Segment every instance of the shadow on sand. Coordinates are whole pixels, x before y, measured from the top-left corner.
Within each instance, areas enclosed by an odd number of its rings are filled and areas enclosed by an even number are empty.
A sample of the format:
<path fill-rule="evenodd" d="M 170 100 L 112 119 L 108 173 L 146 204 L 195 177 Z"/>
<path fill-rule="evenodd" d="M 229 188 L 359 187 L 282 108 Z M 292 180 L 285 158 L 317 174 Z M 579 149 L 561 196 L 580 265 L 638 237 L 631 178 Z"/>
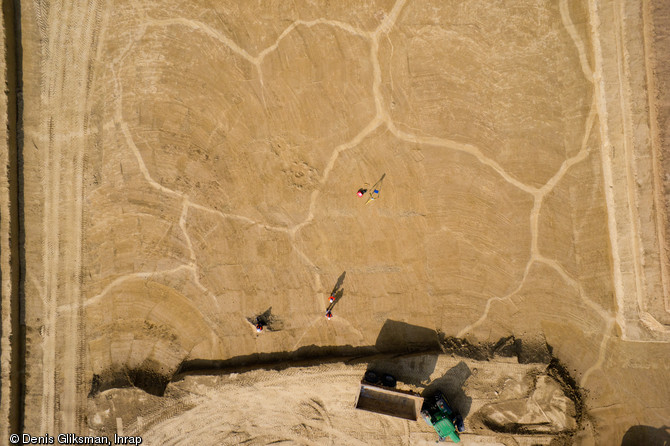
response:
<path fill-rule="evenodd" d="M 636 446 L 640 445 L 651 446 L 670 446 L 670 427 L 666 426 L 658 428 L 642 425 L 637 425 L 629 428 L 622 440 L 621 446 Z"/>
<path fill-rule="evenodd" d="M 332 311 L 336 305 L 341 299 L 343 296 L 344 291 L 342 287 L 343 285 L 344 279 L 346 275 L 346 270 L 339 277 L 335 285 L 330 294 L 334 299 L 332 303 L 331 301 L 327 308 L 327 311 Z"/>
<path fill-rule="evenodd" d="M 436 331 L 402 322 L 387 320 L 381 330 L 374 346 L 355 346 L 347 345 L 325 346 L 303 346 L 293 351 L 258 353 L 238 356 L 223 360 L 188 360 L 183 362 L 177 374 L 198 372 L 203 373 L 221 372 L 239 368 L 264 368 L 273 369 L 290 367 L 292 361 L 305 361 L 311 359 L 342 361 L 354 361 L 363 357 L 369 358 L 370 362 L 405 382 L 418 385 L 428 379 L 434 370 L 438 356 L 441 352 Z M 404 355 L 399 359 L 397 355 Z M 410 354 L 418 354 L 414 357 Z"/>
<path fill-rule="evenodd" d="M 427 397 L 431 396 L 439 390 L 445 396 L 454 409 L 460 413 L 462 417 L 466 417 L 470 410 L 472 403 L 472 398 L 466 395 L 463 389 L 465 382 L 472 374 L 471 370 L 465 362 L 462 361 L 449 370 L 441 377 L 431 382 L 426 388 L 421 396 Z"/>
<path fill-rule="evenodd" d="M 262 313 L 246 319 L 247 321 L 254 326 L 259 324 L 271 331 L 279 331 L 283 329 L 283 322 L 276 316 L 272 312 L 272 306 Z"/>
<path fill-rule="evenodd" d="M 427 351 L 441 351 L 438 334 L 435 330 L 398 321 L 387 320 L 382 327 L 375 343 L 375 348 L 380 352 L 409 353 Z"/>
<path fill-rule="evenodd" d="M 332 291 L 331 290 L 331 295 L 335 295 L 342 288 L 344 280 L 346 275 L 346 271 L 344 271 L 339 277 Z"/>

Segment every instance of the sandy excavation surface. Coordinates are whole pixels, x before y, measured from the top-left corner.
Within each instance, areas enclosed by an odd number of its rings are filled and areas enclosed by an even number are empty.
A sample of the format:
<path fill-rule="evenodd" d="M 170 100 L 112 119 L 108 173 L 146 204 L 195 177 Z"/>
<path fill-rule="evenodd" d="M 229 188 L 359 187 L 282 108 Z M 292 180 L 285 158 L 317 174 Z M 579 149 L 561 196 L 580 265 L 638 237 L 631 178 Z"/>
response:
<path fill-rule="evenodd" d="M 139 435 L 151 444 L 177 444 L 190 441 L 202 444 L 358 444 L 435 444 L 435 431 L 422 421 L 414 422 L 361 411 L 354 408 L 360 380 L 367 367 L 382 368 L 411 383 L 398 384 L 405 390 L 422 391 L 436 386 L 457 390 L 448 395 L 451 404 L 469 417 L 469 433 L 464 435 L 465 442 L 491 444 L 549 444 L 554 437 L 546 432 L 574 430 L 576 426 L 576 406 L 564 393 L 559 382 L 546 373 L 546 364 L 520 364 L 513 362 L 484 362 L 438 355 L 411 355 L 407 356 L 369 357 L 345 363 L 331 363 L 309 366 L 297 366 L 281 370 L 258 370 L 214 376 L 187 375 L 170 384 L 163 398 L 152 397 L 137 389 L 115 389 L 106 391 L 89 400 L 89 425 L 99 432 L 116 432 L 121 428 L 125 435 Z M 495 420 L 507 418 L 538 430 L 532 436 L 496 433 Z"/>
<path fill-rule="evenodd" d="M 192 425 L 202 444 L 235 444 L 250 438 L 258 445 L 280 440 L 298 444 L 420 444 L 436 440 L 428 427 L 352 410 L 359 382 L 370 361 L 318 363 L 326 358 L 409 353 L 423 346 L 427 336 L 457 344 L 416 387 L 419 391 L 463 361 L 471 369 L 492 371 L 457 383 L 473 401 L 466 443 L 616 444 L 670 439 L 670 310 L 668 246 L 668 84 L 667 49 L 670 9 L 661 1 L 623 0 L 426 1 L 236 2 L 23 1 L 20 3 L 21 83 L 20 175 L 2 184 L 2 213 L 21 221 L 21 236 L 3 220 L 2 417 L 22 416 L 25 433 L 140 433 L 154 444 L 196 442 L 184 425 Z M 522 400 L 534 393 L 523 378 L 546 367 L 495 356 L 480 365 L 459 356 L 509 337 L 545 345 L 580 389 L 587 413 L 575 422 L 565 393 L 555 393 L 566 426 L 526 437 L 492 431 L 475 417 L 481 407 L 498 404 L 505 379 L 527 386 L 506 400 Z M 375 186 L 381 192 L 371 204 L 354 192 Z M 10 370 L 17 353 L 25 362 L 25 376 Z M 338 291 L 331 321 L 324 317 L 332 290 Z M 282 362 L 280 372 L 253 368 L 260 363 Z M 258 407 L 267 424 L 244 421 Z M 268 326 L 257 334 L 253 323 L 260 314 Z M 235 376 L 221 371 L 245 365 Z M 6 256 L 11 242 L 20 257 Z"/>

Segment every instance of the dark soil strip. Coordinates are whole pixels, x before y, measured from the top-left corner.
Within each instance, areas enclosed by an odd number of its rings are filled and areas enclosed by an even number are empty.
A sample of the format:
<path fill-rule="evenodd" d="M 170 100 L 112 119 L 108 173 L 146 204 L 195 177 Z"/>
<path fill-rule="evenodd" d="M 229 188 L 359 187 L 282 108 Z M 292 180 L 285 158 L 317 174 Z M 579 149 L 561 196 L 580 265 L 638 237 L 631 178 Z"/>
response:
<path fill-rule="evenodd" d="M 2 7 L 5 45 L 6 81 L 5 90 L 7 103 L 8 159 L 7 173 L 9 189 L 9 215 L 3 216 L 9 220 L 9 271 L 2 271 L 3 275 L 7 274 L 11 282 L 10 311 L 10 369 L 9 386 L 10 390 L 9 401 L 9 432 L 21 434 L 23 430 L 25 391 L 25 335 L 24 290 L 24 253 L 22 181 L 22 144 L 23 140 L 22 119 L 23 107 L 21 93 L 22 81 L 20 17 L 20 6 L 18 0 L 3 0 Z"/>
<path fill-rule="evenodd" d="M 576 413 L 575 417 L 580 427 L 586 415 L 586 409 L 584 401 L 584 392 L 578 385 L 574 378 L 563 364 L 557 359 L 557 358 L 553 357 L 547 369 L 548 374 L 559 382 L 566 396 L 567 396 L 574 402 Z"/>

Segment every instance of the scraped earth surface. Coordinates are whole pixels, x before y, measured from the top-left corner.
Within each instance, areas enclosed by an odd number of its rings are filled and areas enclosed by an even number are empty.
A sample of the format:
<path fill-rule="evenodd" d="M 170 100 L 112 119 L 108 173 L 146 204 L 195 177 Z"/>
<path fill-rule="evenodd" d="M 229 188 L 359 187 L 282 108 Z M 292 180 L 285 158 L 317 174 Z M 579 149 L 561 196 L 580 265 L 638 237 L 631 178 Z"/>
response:
<path fill-rule="evenodd" d="M 354 409 L 361 378 L 370 363 L 413 383 L 398 383 L 400 389 L 431 393 L 437 389 L 444 392 L 452 405 L 469 418 L 468 433 L 463 435 L 463 440 L 481 441 L 490 444 L 549 444 L 556 434 L 575 431 L 577 426 L 575 403 L 564 393 L 560 382 L 546 373 L 546 364 L 519 364 L 515 361 L 495 363 L 460 359 L 436 354 L 378 358 L 368 358 L 350 363 L 335 363 L 289 368 L 280 371 L 258 370 L 214 376 L 189 375 L 170 384 L 163 398 L 149 396 L 136 389 L 115 389 L 106 391 L 89 400 L 89 426 L 101 434 L 115 432 L 121 427 L 126 435 L 139 435 L 151 444 L 177 444 L 181 442 L 196 442 L 200 444 L 272 444 L 285 442 L 295 444 L 435 444 L 435 431 L 420 419 L 416 422 L 383 416 Z"/>
<path fill-rule="evenodd" d="M 617 444 L 634 425 L 661 427 L 670 419 L 670 326 L 662 185 L 661 143 L 650 147 L 647 76 L 657 76 L 642 47 L 659 48 L 647 19 L 668 13 L 631 0 L 604 5 L 594 1 L 422 2 L 367 1 L 284 4 L 99 1 L 22 3 L 24 98 L 26 105 L 24 155 L 27 360 L 25 432 L 130 432 L 144 434 L 148 444 L 269 442 L 379 444 L 379 431 L 388 431 L 387 444 L 418 444 L 436 439 L 429 427 L 352 410 L 364 365 L 318 365 L 208 377 L 187 376 L 161 390 L 183 365 L 215 368 L 227 362 L 250 365 L 302 351 L 345 355 L 353 351 L 412 349 L 391 335 L 380 345 L 380 334 L 391 320 L 478 344 L 509 337 L 545 340 L 584 393 L 588 417 L 577 420 L 564 393 L 538 367 L 501 361 L 468 367 L 493 371 L 470 379 L 464 389 L 471 401 L 469 442 L 505 442 L 498 434 L 514 435 L 519 444 L 563 441 L 584 444 Z M 510 431 L 509 426 L 534 424 L 540 416 L 528 398 L 537 403 L 550 430 Z M 354 192 L 378 184 L 379 198 L 369 203 Z M 272 315 L 268 329 L 257 334 L 253 321 L 260 315 Z M 339 292 L 330 322 L 324 316 L 333 287 Z M 448 371 L 448 358 L 441 365 L 424 386 Z M 532 386 L 524 377 L 535 367 Z"/>

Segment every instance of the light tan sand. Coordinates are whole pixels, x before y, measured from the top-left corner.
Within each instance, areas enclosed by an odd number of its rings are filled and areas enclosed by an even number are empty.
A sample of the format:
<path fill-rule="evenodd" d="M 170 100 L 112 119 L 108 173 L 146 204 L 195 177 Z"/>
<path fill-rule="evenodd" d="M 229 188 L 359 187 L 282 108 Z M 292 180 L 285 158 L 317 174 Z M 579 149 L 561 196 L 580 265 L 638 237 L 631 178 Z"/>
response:
<path fill-rule="evenodd" d="M 520 339 L 543 337 L 586 393 L 589 420 L 573 439 L 580 444 L 618 444 L 625 435 L 656 435 L 670 417 L 670 295 L 667 269 L 666 172 L 667 71 L 663 60 L 668 11 L 660 1 L 470 1 L 265 3 L 227 2 L 23 2 L 21 6 L 24 130 L 25 275 L 26 359 L 25 432 L 87 432 L 91 390 L 141 382 L 165 383 L 183 363 L 213 366 L 224 360 L 243 362 L 324 351 L 342 354 L 375 345 L 387 321 L 398 321 L 478 343 L 513 335 Z M 385 174 L 379 199 L 367 205 L 354 192 Z M 324 318 L 328 295 L 344 270 L 343 292 L 330 322 Z M 272 329 L 257 335 L 250 320 L 272 308 Z M 353 397 L 350 383 L 333 394 Z M 178 438 L 170 430 L 151 434 Z M 14 346 L 2 353 L 3 366 Z"/>

